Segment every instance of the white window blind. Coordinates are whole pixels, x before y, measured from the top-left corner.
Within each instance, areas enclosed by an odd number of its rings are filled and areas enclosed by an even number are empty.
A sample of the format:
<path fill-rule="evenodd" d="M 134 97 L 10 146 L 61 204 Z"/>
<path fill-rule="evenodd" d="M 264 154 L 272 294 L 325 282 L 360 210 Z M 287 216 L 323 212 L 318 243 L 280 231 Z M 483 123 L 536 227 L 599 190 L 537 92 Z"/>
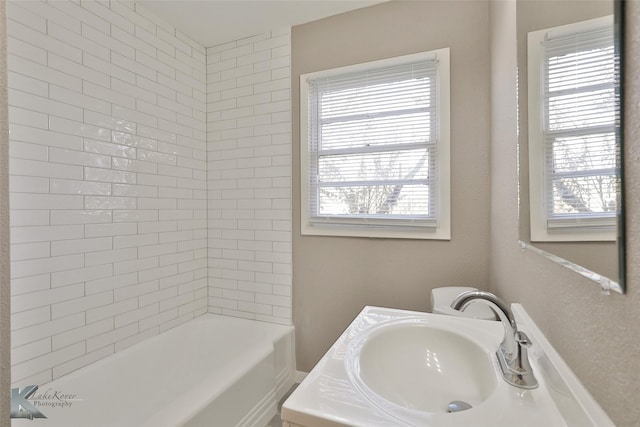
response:
<path fill-rule="evenodd" d="M 543 158 L 541 190 L 543 225 L 548 231 L 572 230 L 572 234 L 602 230 L 615 230 L 615 221 L 617 209 L 617 173 L 616 128 L 617 116 L 615 59 L 613 39 L 613 27 L 609 19 L 599 19 L 580 25 L 574 24 L 545 31 L 540 46 L 540 86 L 541 104 L 538 110 L 530 101 L 530 114 L 541 114 L 540 135 L 530 132 L 530 153 L 536 153 L 535 144 L 540 144 Z M 536 120 L 530 120 L 530 125 L 535 126 Z M 531 176 L 533 182 L 539 177 Z M 531 206 L 535 209 L 535 199 Z"/>
<path fill-rule="evenodd" d="M 545 132 L 547 179 L 547 209 L 550 227 L 563 225 L 563 219 L 570 217 L 584 221 L 595 218 L 614 218 L 616 213 L 617 184 L 616 171 L 616 146 L 615 125 L 616 117 L 613 26 L 548 39 L 544 44 L 545 60 Z"/>
<path fill-rule="evenodd" d="M 387 228 L 437 228 L 440 213 L 439 150 L 440 125 L 438 70 L 440 58 L 433 53 L 408 61 L 368 67 L 358 67 L 340 72 L 307 76 L 303 83 L 308 91 L 306 140 L 307 190 L 307 224 L 311 227 Z"/>

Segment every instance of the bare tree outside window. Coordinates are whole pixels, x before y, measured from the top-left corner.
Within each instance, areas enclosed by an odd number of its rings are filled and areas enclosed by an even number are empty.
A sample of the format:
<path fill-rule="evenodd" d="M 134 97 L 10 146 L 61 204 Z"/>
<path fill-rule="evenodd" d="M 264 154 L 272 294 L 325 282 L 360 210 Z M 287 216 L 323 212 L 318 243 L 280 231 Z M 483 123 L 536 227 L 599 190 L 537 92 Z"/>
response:
<path fill-rule="evenodd" d="M 614 57 L 613 44 L 549 56 L 546 68 L 547 95 L 546 112 L 547 158 L 550 193 L 549 214 L 553 216 L 599 214 L 616 211 L 617 189 L 615 129 Z"/>

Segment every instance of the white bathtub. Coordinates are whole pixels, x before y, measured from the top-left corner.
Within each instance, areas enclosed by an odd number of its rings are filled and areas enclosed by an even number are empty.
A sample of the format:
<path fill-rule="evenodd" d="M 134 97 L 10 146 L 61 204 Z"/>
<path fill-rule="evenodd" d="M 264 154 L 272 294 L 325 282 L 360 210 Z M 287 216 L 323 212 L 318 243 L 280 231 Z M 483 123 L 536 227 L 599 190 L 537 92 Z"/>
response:
<path fill-rule="evenodd" d="M 60 407 L 37 406 L 48 419 L 30 420 L 13 419 L 12 426 L 80 427 L 201 427 L 265 426 L 275 414 L 278 401 L 294 383 L 295 374 L 294 351 L 294 331 L 292 327 L 207 314 L 40 387 L 33 397 L 49 392 L 42 403 L 49 405 L 59 399 L 71 404 Z"/>

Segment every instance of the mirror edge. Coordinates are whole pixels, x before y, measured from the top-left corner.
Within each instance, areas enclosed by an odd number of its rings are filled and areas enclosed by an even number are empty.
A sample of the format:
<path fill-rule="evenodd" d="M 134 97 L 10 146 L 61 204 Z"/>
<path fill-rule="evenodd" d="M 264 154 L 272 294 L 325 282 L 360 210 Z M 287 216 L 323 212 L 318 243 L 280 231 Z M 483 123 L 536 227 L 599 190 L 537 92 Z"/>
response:
<path fill-rule="evenodd" d="M 618 292 L 624 295 L 626 288 L 626 252 L 625 247 L 626 243 L 625 238 L 626 234 L 625 195 L 624 174 L 625 170 L 624 163 L 624 123 L 625 103 L 624 88 L 625 68 L 623 51 L 625 51 L 625 4 L 624 0 L 614 0 L 614 25 L 615 53 L 618 64 L 618 83 L 616 87 L 617 95 L 619 99 L 618 124 L 616 128 L 616 134 L 619 150 L 619 154 L 617 160 L 618 175 L 619 179 L 618 187 L 619 191 L 618 195 L 617 230 L 618 258 L 619 280 L 618 285 L 620 289 Z"/>
<path fill-rule="evenodd" d="M 541 249 L 531 244 L 521 240 L 518 241 L 520 247 L 524 250 L 529 250 L 539 255 L 588 279 L 600 285 L 603 294 L 609 294 L 611 290 L 620 294 L 624 294 L 625 290 L 621 282 L 617 282 L 575 263 Z"/>

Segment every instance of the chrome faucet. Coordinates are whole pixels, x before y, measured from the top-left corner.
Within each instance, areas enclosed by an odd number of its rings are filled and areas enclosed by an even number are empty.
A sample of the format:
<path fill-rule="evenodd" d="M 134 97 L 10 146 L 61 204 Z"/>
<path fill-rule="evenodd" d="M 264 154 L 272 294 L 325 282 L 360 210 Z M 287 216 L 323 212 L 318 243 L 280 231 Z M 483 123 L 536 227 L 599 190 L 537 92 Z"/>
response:
<path fill-rule="evenodd" d="M 533 374 L 528 358 L 527 348 L 532 344 L 525 333 L 518 330 L 515 319 L 509 307 L 496 296 L 488 292 L 480 291 L 468 291 L 457 296 L 451 304 L 452 309 L 463 311 L 473 302 L 482 302 L 489 306 L 500 319 L 504 327 L 505 332 L 504 337 L 496 353 L 497 358 L 502 371 L 503 377 L 506 382 L 516 387 L 528 389 L 536 388 L 538 384 Z"/>

